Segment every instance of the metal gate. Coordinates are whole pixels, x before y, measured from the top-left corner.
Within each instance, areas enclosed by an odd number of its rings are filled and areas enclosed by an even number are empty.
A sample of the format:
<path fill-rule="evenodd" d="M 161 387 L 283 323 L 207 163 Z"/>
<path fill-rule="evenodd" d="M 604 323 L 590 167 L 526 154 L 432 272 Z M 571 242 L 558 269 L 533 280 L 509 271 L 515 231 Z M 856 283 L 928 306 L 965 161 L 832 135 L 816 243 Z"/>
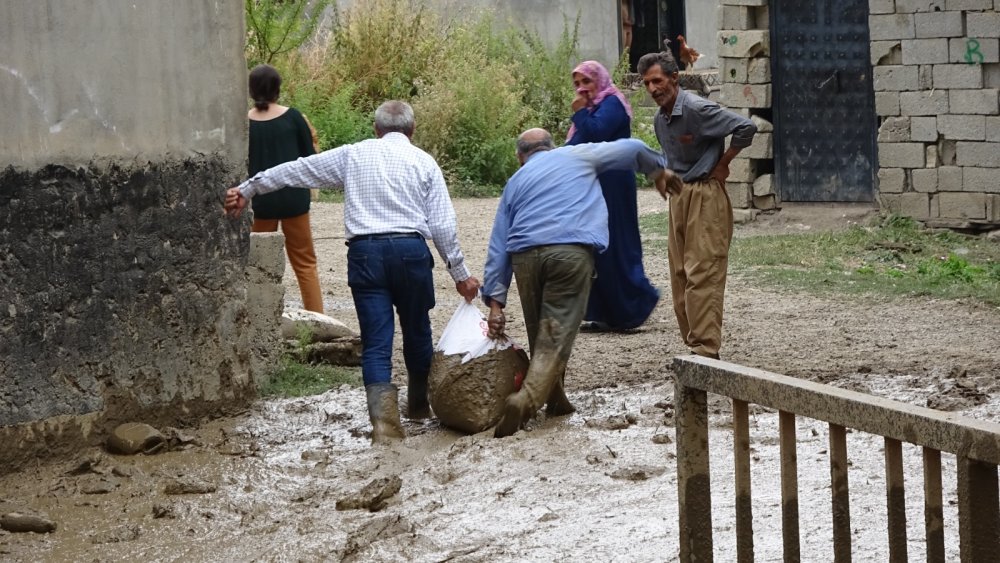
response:
<path fill-rule="evenodd" d="M 875 144 L 877 127 L 871 72 L 868 20 L 869 0 L 771 0 L 772 60 L 774 76 L 775 173 L 782 201 L 817 202 L 871 202 L 874 194 Z"/>

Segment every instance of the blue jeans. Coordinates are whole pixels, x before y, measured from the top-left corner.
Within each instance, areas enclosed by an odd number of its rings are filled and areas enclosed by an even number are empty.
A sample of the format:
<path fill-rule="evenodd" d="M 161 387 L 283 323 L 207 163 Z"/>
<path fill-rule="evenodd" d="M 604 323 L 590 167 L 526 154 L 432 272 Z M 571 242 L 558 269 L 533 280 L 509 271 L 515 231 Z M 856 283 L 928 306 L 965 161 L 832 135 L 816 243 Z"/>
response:
<path fill-rule="evenodd" d="M 410 383 L 427 381 L 433 353 L 433 346 L 429 311 L 435 306 L 433 275 L 433 258 L 425 241 L 420 237 L 407 238 L 369 239 L 351 240 L 348 251 L 348 284 L 351 289 L 359 322 L 362 342 L 362 368 L 364 385 L 391 382 L 393 339 L 395 328 L 393 310 L 398 314 L 403 340 L 403 352 Z"/>

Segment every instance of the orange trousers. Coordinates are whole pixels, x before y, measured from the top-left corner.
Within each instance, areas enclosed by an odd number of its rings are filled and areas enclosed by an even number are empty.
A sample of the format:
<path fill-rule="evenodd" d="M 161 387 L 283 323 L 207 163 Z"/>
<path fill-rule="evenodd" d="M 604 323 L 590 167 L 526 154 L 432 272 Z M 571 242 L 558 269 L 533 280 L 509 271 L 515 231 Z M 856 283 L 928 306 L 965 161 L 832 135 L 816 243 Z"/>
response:
<path fill-rule="evenodd" d="M 673 304 L 683 340 L 693 353 L 717 359 L 721 343 L 724 297 L 728 263 L 728 255 L 733 233 L 733 221 L 732 206 L 725 188 L 716 179 L 685 183 L 680 193 L 670 197 L 668 255 Z"/>
<path fill-rule="evenodd" d="M 287 256 L 298 281 L 304 309 L 320 313 L 324 313 L 322 296 L 318 277 L 317 260 L 312 240 L 309 213 L 305 213 L 295 217 L 280 219 L 254 219 L 251 232 L 276 232 L 280 223 L 281 230 L 285 237 L 285 247 Z"/>

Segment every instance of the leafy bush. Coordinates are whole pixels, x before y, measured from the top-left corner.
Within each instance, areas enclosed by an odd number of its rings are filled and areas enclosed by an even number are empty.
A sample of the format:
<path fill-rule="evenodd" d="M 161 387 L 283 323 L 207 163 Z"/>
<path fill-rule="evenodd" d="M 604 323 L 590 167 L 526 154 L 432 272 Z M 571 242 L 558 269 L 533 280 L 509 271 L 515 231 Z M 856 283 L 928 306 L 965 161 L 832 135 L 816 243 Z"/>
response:
<path fill-rule="evenodd" d="M 245 0 L 246 41 L 245 46 L 246 59 L 250 67 L 263 63 L 272 64 L 278 56 L 295 51 L 313 36 L 319 24 L 321 15 L 330 4 L 332 0 Z"/>

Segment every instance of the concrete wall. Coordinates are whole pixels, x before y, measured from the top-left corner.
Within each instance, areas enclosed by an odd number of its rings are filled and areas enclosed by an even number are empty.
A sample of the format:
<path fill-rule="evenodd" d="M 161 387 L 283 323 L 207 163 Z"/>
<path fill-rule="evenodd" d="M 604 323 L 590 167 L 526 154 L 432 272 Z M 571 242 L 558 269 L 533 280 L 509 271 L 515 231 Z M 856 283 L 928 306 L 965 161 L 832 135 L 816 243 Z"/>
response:
<path fill-rule="evenodd" d="M 457 17 L 474 17 L 486 10 L 494 11 L 504 20 L 508 20 L 520 27 L 535 31 L 553 47 L 558 42 L 566 25 L 571 31 L 576 19 L 580 14 L 579 41 L 579 53 L 582 60 L 594 59 L 600 62 L 610 69 L 617 65 L 620 55 L 620 38 L 619 7 L 617 0 L 427 0 L 442 13 Z M 342 10 L 349 9 L 357 0 L 337 0 L 337 7 Z"/>
<path fill-rule="evenodd" d="M 688 0 L 685 4 L 685 24 L 687 31 L 686 38 L 690 44 L 700 52 L 701 56 L 694 66 L 694 70 L 717 69 L 719 64 L 717 51 L 720 13 L 718 3 L 701 0 Z"/>
<path fill-rule="evenodd" d="M 245 69 L 243 57 L 243 2 L 239 0 L 173 0 L 166 2 L 37 0 L 0 3 L 0 91 L 5 107 L 0 118 L 0 274 L 0 469 L 34 456 L 101 440 L 109 426 L 125 419 L 179 422 L 250 396 L 254 391 L 248 345 L 246 293 L 247 226 L 221 217 L 220 192 L 246 174 Z"/>

